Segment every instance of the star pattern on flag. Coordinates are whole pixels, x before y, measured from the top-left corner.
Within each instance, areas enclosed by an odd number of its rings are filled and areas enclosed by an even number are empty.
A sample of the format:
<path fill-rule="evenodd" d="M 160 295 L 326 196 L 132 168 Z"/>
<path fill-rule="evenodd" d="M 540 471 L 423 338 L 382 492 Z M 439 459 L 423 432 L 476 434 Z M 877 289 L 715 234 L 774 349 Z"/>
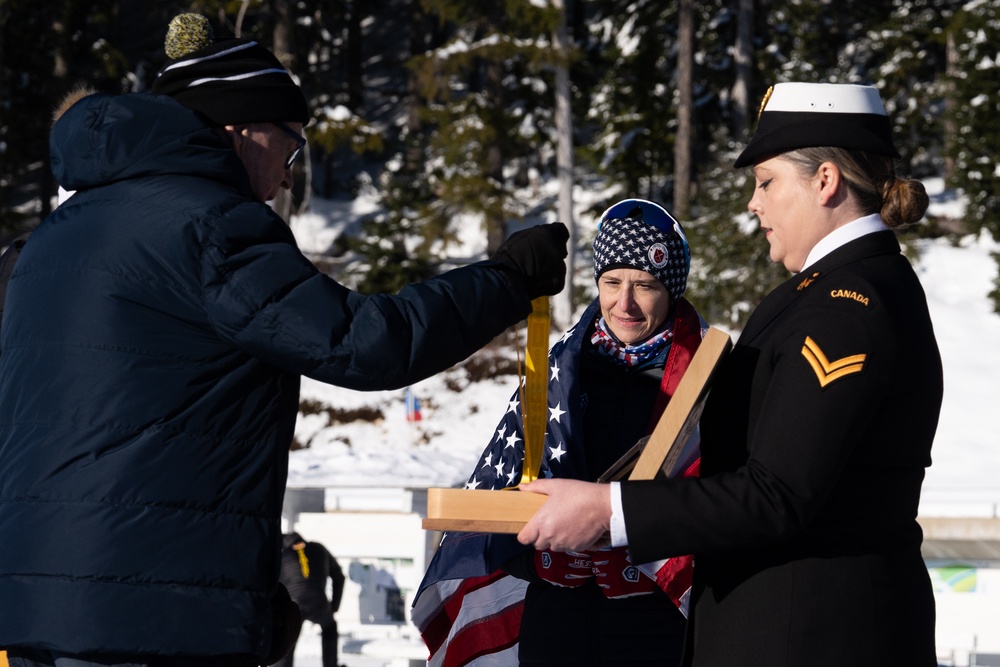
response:
<path fill-rule="evenodd" d="M 548 420 L 543 446 L 548 455 L 543 457 L 538 477 L 553 477 L 583 479 L 588 475 L 583 455 L 582 439 L 573 435 L 582 429 L 582 410 L 573 411 L 572 406 L 583 406 L 584 400 L 576 380 L 576 364 L 587 328 L 583 323 L 599 315 L 599 304 L 595 301 L 582 321 L 562 335 L 549 351 L 548 406 Z M 524 457 L 524 435 L 522 405 L 519 392 L 515 389 L 504 413 L 469 482 L 479 489 L 499 489 L 517 485 L 520 481 Z"/>
<path fill-rule="evenodd" d="M 524 439 L 518 437 L 517 433 L 511 433 L 511 435 L 506 438 L 506 447 L 516 447 L 517 443 Z"/>

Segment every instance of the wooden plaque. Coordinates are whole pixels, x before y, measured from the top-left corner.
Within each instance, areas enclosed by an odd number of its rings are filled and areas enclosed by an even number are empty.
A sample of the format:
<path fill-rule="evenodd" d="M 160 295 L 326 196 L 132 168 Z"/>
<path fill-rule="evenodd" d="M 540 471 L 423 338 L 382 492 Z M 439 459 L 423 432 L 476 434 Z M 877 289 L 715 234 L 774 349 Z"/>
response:
<path fill-rule="evenodd" d="M 729 335 L 713 327 L 706 334 L 691 361 L 675 392 L 650 436 L 641 440 L 598 480 L 603 482 L 625 479 L 652 479 L 660 475 L 673 476 L 680 473 L 692 455 L 690 437 L 698 422 L 714 374 L 732 345 Z M 546 500 L 544 495 L 514 490 L 485 491 L 464 489 L 430 488 L 428 492 L 427 518 L 422 520 L 422 528 L 429 530 L 448 530 L 472 532 L 517 533 Z"/>
<path fill-rule="evenodd" d="M 710 328 L 703 339 L 679 383 L 675 392 L 650 436 L 639 441 L 635 447 L 601 476 L 600 481 L 615 481 L 623 479 L 627 473 L 629 480 L 647 480 L 662 475 L 669 478 L 681 473 L 695 458 L 694 451 L 699 443 L 691 441 L 691 436 L 700 419 L 711 381 L 720 363 L 732 346 L 730 337 L 719 329 Z"/>
<path fill-rule="evenodd" d="M 521 529 L 546 500 L 544 495 L 514 490 L 477 490 L 442 488 L 428 488 L 427 517 L 422 522 L 422 527 L 427 530 L 454 530 L 470 532 L 516 533 Z"/>

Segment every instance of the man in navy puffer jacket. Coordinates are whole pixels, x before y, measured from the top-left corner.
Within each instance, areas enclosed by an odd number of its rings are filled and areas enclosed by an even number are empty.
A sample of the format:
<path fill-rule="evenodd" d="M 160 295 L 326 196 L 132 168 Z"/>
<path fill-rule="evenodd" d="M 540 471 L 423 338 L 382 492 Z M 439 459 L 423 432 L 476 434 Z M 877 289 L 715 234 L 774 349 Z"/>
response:
<path fill-rule="evenodd" d="M 282 620 L 271 607 L 278 588 L 281 509 L 301 375 L 352 389 L 382 390 L 402 387 L 454 365 L 530 312 L 530 299 L 562 289 L 568 231 L 558 222 L 514 234 L 490 260 L 457 269 L 391 296 L 356 294 L 321 273 L 301 254 L 288 227 L 264 202 L 291 185 L 291 165 L 301 146 L 301 128 L 309 119 L 303 94 L 271 53 L 249 40 L 228 40 L 173 54 L 158 80 L 160 94 L 86 95 L 68 107 L 51 131 L 52 168 L 57 181 L 76 193 L 40 224 L 24 247 L 9 282 L 0 339 L 0 546 L 0 647 L 9 649 L 12 667 L 42 665 L 244 666 L 280 658 L 281 638 L 271 636 Z"/>

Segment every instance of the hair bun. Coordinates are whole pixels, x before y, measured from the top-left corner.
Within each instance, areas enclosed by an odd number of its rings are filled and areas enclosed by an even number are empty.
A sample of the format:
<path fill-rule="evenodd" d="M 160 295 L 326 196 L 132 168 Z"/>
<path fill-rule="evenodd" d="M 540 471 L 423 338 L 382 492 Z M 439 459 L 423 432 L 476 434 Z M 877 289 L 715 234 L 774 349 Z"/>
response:
<path fill-rule="evenodd" d="M 165 52 L 168 57 L 175 60 L 208 46 L 212 43 L 214 35 L 208 19 L 201 15 L 192 13 L 185 13 L 174 17 L 169 24 L 165 40 Z"/>

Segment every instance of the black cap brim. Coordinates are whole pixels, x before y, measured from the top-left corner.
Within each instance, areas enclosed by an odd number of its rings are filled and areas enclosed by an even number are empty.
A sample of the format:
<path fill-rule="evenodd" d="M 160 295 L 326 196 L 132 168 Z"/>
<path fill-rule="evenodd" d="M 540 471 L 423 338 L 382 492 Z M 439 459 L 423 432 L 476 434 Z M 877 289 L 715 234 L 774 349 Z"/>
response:
<path fill-rule="evenodd" d="M 798 148 L 829 146 L 870 152 L 895 158 L 899 157 L 891 138 L 891 126 L 887 116 L 863 113 L 824 113 L 789 111 L 765 111 L 761 115 L 757 130 L 734 164 L 735 169 L 755 164 L 764 159 Z"/>

